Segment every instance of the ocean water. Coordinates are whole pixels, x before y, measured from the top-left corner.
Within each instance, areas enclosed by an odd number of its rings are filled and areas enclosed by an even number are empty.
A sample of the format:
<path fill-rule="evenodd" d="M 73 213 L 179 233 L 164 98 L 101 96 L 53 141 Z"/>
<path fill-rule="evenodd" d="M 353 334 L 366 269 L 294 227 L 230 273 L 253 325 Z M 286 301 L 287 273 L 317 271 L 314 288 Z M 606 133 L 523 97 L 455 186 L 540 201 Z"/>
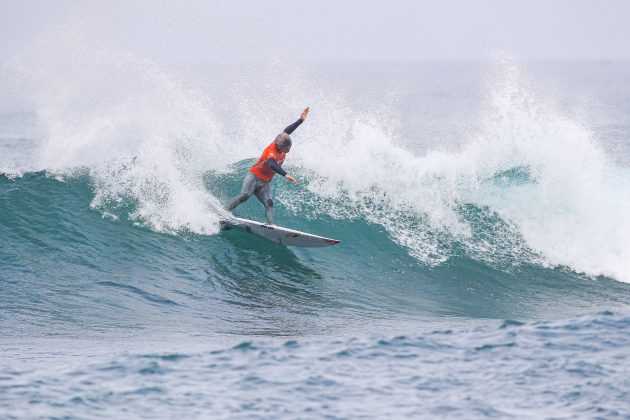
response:
<path fill-rule="evenodd" d="M 0 94 L 0 418 L 184 417 L 189 418 L 401 417 L 630 418 L 630 221 L 630 65 L 625 63 L 527 63 L 503 56 L 481 63 L 422 63 L 214 64 L 162 67 L 130 52 L 99 48 L 63 33 L 47 37 L 1 68 Z M 262 149 L 308 105 L 311 116 L 294 134 L 294 145 L 284 167 L 301 182 L 296 187 L 277 178 L 273 183 L 278 224 L 343 240 L 329 249 L 290 249 L 238 231 L 219 231 L 220 204 L 239 191 L 244 174 Z M 253 199 L 234 211 L 241 216 L 263 220 L 262 206 Z"/>

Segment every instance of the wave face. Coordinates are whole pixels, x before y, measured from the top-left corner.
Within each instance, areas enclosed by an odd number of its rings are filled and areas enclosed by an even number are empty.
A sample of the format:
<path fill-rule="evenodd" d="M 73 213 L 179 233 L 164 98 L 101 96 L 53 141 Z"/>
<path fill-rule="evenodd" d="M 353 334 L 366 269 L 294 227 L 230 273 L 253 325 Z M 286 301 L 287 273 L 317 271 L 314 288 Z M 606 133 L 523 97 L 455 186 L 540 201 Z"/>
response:
<path fill-rule="evenodd" d="M 39 384 L 47 402 L 49 393 L 66 393 L 55 381 L 70 376 L 87 381 L 57 410 L 45 405 L 43 414 L 64 416 L 71 407 L 96 405 L 116 417 L 126 402 L 136 410 L 155 394 L 161 405 L 165 385 L 149 386 L 136 375 L 173 372 L 171 385 L 189 379 L 203 364 L 229 375 L 241 355 L 252 376 L 234 376 L 234 394 L 258 385 L 276 399 L 278 389 L 287 389 L 301 401 L 287 416 L 300 415 L 309 409 L 306 394 L 316 391 L 320 402 L 342 385 L 322 371 L 362 369 L 366 359 L 384 357 L 392 373 L 382 373 L 383 389 L 397 386 L 400 373 L 421 396 L 430 385 L 405 362 L 408 348 L 411 359 L 432 361 L 438 352 L 460 364 L 471 362 L 478 377 L 431 378 L 442 400 L 470 389 L 488 368 L 488 355 L 511 358 L 508 331 L 533 342 L 515 344 L 533 352 L 558 344 L 544 339 L 547 329 L 571 330 L 575 325 L 596 341 L 598 328 L 610 341 L 591 355 L 580 337 L 561 336 L 566 349 L 547 360 L 552 366 L 575 353 L 583 355 L 584 378 L 607 370 L 626 372 L 597 359 L 604 352 L 628 346 L 615 332 L 626 329 L 630 295 L 630 139 L 627 65 L 551 66 L 527 70 L 504 58 L 487 67 L 459 64 L 290 66 L 284 65 L 224 65 L 165 69 L 134 54 L 99 45 L 72 26 L 55 29 L 2 68 L 0 87 L 0 312 L 1 348 L 19 356 L 3 367 L 3 407 L 15 406 L 22 384 L 35 402 Z M 289 249 L 239 232 L 218 230 L 222 203 L 238 192 L 246 169 L 276 134 L 297 117 L 303 105 L 311 105 L 311 115 L 295 134 L 286 169 L 300 180 L 299 186 L 273 180 L 278 224 L 343 240 L 342 245 L 324 250 Z M 274 388 L 274 378 L 260 376 L 269 354 L 296 361 L 278 374 L 293 376 L 292 369 L 313 369 L 302 381 Z M 488 396 L 507 383 L 520 384 L 546 362 L 519 354 L 523 374 L 487 383 Z M 100 363 L 68 367 L 46 376 L 43 371 L 68 355 L 68 342 L 78 356 L 99 355 Z M 613 416 L 620 399 L 588 388 L 588 397 L 574 397 Z M 460 407 L 462 415 L 519 415 L 494 402 Z M 139 384 L 131 394 L 104 397 L 106 389 L 85 385 L 92 380 L 113 387 Z M 569 404 L 577 389 L 567 384 L 573 368 L 553 370 Z M 544 401 L 548 389 L 530 382 L 539 397 L 525 410 L 555 410 L 558 406 Z M 239 215 L 262 220 L 262 207 L 253 199 L 236 210 Z M 495 319 L 531 321 L 512 330 L 496 329 Z M 447 403 L 416 412 L 435 415 L 452 409 Z M 388 415 L 416 414 L 411 407 L 394 405 Z M 613 396 L 624 383 L 616 375 L 609 384 Z M 596 87 L 599 97 L 588 97 L 584 84 Z M 17 367 L 27 364 L 34 369 L 32 378 Z M 186 403 L 183 396 L 170 394 L 178 407 Z M 487 353 L 483 347 L 483 334 L 491 336 Z M 212 381 L 215 370 L 195 380 Z M 110 354 L 130 353 L 118 363 Z M 209 343 L 223 353 L 207 354 Z M 273 409 L 254 400 L 252 408 Z M 453 330 L 441 339 L 435 330 Z M 363 400 L 372 392 L 357 388 Z M 220 406 L 228 414 L 235 407 Z"/>
<path fill-rule="evenodd" d="M 384 227 L 362 219 L 338 219 L 320 215 L 311 220 L 278 204 L 278 218 L 291 226 L 341 238 L 344 245 L 328 250 L 290 249 L 234 230 L 216 235 L 203 235 L 187 230 L 170 236 L 134 222 L 136 208 L 132 202 L 109 209 L 107 213 L 91 208 L 98 187 L 88 174 L 61 181 L 44 173 L 31 173 L 15 179 L 0 177 L 3 203 L 0 231 L 6 243 L 1 249 L 3 290 L 0 300 L 10 316 L 3 318 L 7 328 L 18 318 L 23 320 L 24 335 L 47 335 L 54 324 L 54 334 L 72 336 L 85 329 L 110 330 L 117 327 L 151 329 L 154 324 L 176 328 L 181 316 L 196 320 L 189 330 L 237 334 L 288 335 L 319 334 L 346 324 L 348 335 L 363 329 L 395 328 L 402 332 L 416 321 L 446 315 L 468 318 L 557 318 L 587 311 L 629 307 L 627 284 L 604 278 L 595 279 L 574 273 L 569 269 L 541 265 L 532 251 L 503 249 L 501 265 L 490 259 L 473 257 L 462 243 L 446 263 L 433 266 L 418 260 L 395 241 Z M 479 242 L 504 234 L 514 228 L 486 209 L 467 204 L 459 210 L 475 226 Z M 209 191 L 219 185 L 236 192 L 248 162 L 229 174 L 207 179 Z M 258 203 L 247 203 L 241 211 L 247 216 L 257 216 L 261 211 Z M 290 186 L 279 186 L 278 197 L 290 195 Z M 318 204 L 304 209 L 317 214 Z M 499 252 L 489 249 L 488 254 L 496 258 Z M 269 311 L 268 316 L 261 317 L 261 311 Z"/>

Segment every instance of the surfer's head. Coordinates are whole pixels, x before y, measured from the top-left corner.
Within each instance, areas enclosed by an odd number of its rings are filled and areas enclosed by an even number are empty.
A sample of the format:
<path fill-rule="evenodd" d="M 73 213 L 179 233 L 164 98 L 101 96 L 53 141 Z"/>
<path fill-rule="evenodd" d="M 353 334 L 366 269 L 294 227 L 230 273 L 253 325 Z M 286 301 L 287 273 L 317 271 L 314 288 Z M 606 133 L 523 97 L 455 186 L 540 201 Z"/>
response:
<path fill-rule="evenodd" d="M 287 133 L 284 132 L 280 134 L 275 138 L 275 142 L 278 148 L 281 152 L 285 152 L 285 153 L 290 151 L 292 143 L 292 141 L 290 137 Z"/>

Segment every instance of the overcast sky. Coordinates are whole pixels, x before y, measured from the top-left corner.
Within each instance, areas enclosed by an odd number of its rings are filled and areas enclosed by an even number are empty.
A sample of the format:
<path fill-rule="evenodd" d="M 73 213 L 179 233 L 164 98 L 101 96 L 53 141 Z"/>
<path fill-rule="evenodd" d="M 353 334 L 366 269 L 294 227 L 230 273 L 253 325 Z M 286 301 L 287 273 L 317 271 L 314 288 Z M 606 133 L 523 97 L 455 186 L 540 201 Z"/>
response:
<path fill-rule="evenodd" d="M 378 0 L 242 1 L 110 1 L 104 2 L 57 0 L 0 0 L 0 57 L 4 60 L 17 53 L 39 36 L 45 36 L 47 27 L 54 25 L 81 27 L 83 37 L 123 50 L 131 50 L 159 62 L 187 63 L 229 60 L 258 61 L 280 56 L 309 61 L 368 60 L 483 60 L 497 50 L 528 60 L 630 60 L 630 1 L 624 0 L 498 0 L 382 1 Z"/>

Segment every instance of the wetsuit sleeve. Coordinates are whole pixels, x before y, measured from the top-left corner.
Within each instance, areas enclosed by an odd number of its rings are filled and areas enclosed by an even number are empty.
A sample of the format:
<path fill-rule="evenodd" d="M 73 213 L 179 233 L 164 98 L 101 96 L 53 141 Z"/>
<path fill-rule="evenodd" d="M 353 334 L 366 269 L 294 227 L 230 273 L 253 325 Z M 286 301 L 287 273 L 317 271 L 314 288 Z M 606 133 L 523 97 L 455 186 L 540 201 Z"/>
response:
<path fill-rule="evenodd" d="M 292 132 L 304 121 L 301 119 L 299 119 L 293 123 L 285 128 L 284 131 L 284 132 L 288 134 L 292 134 Z"/>
<path fill-rule="evenodd" d="M 282 176 L 286 176 L 287 172 L 283 170 L 281 166 L 279 165 L 275 159 L 271 158 L 267 159 L 267 161 L 272 170 Z"/>

